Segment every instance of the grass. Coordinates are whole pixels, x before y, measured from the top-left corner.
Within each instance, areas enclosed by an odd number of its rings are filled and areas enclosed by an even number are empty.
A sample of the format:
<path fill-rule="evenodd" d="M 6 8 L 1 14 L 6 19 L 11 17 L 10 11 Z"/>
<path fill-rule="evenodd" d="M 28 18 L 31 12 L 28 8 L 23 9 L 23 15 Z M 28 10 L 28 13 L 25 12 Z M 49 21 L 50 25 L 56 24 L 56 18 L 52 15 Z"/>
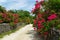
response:
<path fill-rule="evenodd" d="M 13 30 L 0 34 L 0 38 L 2 38 L 6 35 L 8 35 L 15 32 L 17 30 L 15 29 Z"/>
<path fill-rule="evenodd" d="M 27 24 L 22 24 L 22 25 L 15 29 L 4 33 L 0 34 L 0 38 L 2 38 L 6 35 L 10 35 L 10 34 L 15 32 L 26 25 Z"/>

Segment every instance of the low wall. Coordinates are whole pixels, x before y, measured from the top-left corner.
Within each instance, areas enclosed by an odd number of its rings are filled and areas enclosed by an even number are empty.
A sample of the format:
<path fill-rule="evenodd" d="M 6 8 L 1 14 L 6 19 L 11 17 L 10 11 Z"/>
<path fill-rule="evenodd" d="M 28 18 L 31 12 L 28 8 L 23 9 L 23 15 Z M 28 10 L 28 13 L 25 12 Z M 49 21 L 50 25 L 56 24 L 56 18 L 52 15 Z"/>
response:
<path fill-rule="evenodd" d="M 0 25 L 0 34 L 11 30 L 16 28 L 22 24 L 20 23 L 16 23 L 18 24 L 13 27 L 11 26 L 7 23 L 3 23 L 1 24 Z"/>
<path fill-rule="evenodd" d="M 5 23 L 1 24 L 0 25 L 0 34 L 11 30 L 11 26 L 9 24 Z"/>

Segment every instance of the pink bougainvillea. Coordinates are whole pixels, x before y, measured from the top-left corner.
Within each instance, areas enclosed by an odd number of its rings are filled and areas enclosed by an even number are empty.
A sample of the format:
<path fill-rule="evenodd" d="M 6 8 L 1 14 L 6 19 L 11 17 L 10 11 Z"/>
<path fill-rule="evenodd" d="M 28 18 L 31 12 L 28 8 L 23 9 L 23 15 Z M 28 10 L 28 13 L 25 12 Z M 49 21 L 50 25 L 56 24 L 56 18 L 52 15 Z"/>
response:
<path fill-rule="evenodd" d="M 40 3 L 36 3 L 35 6 L 36 9 L 40 8 Z"/>
<path fill-rule="evenodd" d="M 34 23 L 36 26 L 36 20 L 35 18 Z"/>
<path fill-rule="evenodd" d="M 2 21 L 4 20 L 0 20 L 0 23 L 4 22 Z"/>
<path fill-rule="evenodd" d="M 44 32 L 44 35 L 48 35 L 48 32 Z"/>
<path fill-rule="evenodd" d="M 37 29 L 35 26 L 34 28 L 35 32 Z"/>
<path fill-rule="evenodd" d="M 48 19 L 49 20 L 56 19 L 57 17 L 57 15 L 55 14 L 53 14 L 49 16 Z"/>
<path fill-rule="evenodd" d="M 42 16 L 39 12 L 38 14 L 38 18 L 42 18 Z"/>
<path fill-rule="evenodd" d="M 2 13 L 2 17 L 5 18 L 7 17 L 7 14 L 6 13 Z"/>

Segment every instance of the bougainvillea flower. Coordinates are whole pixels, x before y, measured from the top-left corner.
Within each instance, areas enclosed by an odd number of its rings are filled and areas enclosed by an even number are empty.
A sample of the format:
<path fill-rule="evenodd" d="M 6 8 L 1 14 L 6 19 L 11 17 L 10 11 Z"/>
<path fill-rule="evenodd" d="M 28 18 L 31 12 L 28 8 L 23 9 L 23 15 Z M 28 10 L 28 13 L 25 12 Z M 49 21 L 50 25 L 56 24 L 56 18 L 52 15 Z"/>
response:
<path fill-rule="evenodd" d="M 49 20 L 55 19 L 57 16 L 56 14 L 53 14 L 49 16 L 48 19 Z"/>
<path fill-rule="evenodd" d="M 44 18 L 43 20 L 42 18 L 41 22 L 45 22 Z"/>
<path fill-rule="evenodd" d="M 35 32 L 37 29 L 35 26 L 34 28 Z"/>
<path fill-rule="evenodd" d="M 0 20 L 0 23 L 4 22 L 2 21 L 4 20 Z"/>
<path fill-rule="evenodd" d="M 17 14 L 13 14 L 14 17 L 17 18 L 20 16 Z"/>
<path fill-rule="evenodd" d="M 48 35 L 48 32 L 44 32 L 44 35 Z"/>
<path fill-rule="evenodd" d="M 43 19 L 39 21 L 38 20 L 38 24 L 41 24 L 46 21 Z"/>
<path fill-rule="evenodd" d="M 14 22 L 17 23 L 18 23 L 18 19 L 15 19 Z"/>
<path fill-rule="evenodd" d="M 38 24 L 38 29 L 42 28 L 41 27 L 41 24 Z"/>
<path fill-rule="evenodd" d="M 14 22 L 12 23 L 16 24 L 18 23 Z"/>
<path fill-rule="evenodd" d="M 5 13 L 3 14 L 2 12 L 2 17 L 6 18 L 7 16 L 7 14 Z"/>
<path fill-rule="evenodd" d="M 40 3 L 36 3 L 35 5 L 35 9 L 41 8 L 40 7 Z"/>
<path fill-rule="evenodd" d="M 8 18 L 6 19 L 9 21 L 12 19 Z"/>
<path fill-rule="evenodd" d="M 42 18 L 42 16 L 39 12 L 38 14 L 38 18 Z"/>
<path fill-rule="evenodd" d="M 40 21 L 38 21 L 38 24 L 42 24 L 42 22 Z"/>
<path fill-rule="evenodd" d="M 34 21 L 34 25 L 36 25 L 36 18 Z"/>
<path fill-rule="evenodd" d="M 42 24 L 38 24 L 38 29 L 44 28 L 43 27 L 43 25 Z"/>

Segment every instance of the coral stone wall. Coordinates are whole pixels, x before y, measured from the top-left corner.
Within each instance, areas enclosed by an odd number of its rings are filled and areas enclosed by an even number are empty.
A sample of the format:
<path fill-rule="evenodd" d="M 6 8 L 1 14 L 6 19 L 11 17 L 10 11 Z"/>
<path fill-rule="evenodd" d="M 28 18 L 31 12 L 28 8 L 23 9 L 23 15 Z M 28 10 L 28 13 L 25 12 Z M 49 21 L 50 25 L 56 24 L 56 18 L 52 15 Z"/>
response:
<path fill-rule="evenodd" d="M 0 24 L 0 34 L 11 30 L 11 26 L 9 24 L 3 23 L 4 24 Z"/>
<path fill-rule="evenodd" d="M 0 24 L 0 34 L 6 32 L 10 31 L 11 30 L 15 29 L 19 26 L 20 26 L 21 23 L 18 23 L 14 26 L 10 26 L 9 23 L 4 23 Z"/>

